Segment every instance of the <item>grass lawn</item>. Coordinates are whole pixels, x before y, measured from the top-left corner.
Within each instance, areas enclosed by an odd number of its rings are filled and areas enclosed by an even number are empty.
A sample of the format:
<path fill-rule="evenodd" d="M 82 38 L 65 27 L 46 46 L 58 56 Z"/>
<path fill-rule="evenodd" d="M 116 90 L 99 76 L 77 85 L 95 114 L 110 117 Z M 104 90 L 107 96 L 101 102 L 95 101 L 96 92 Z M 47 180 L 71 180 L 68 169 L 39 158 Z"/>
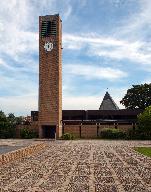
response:
<path fill-rule="evenodd" d="M 140 153 L 145 155 L 149 157 L 151 157 L 151 147 L 135 147 L 137 148 L 133 148 Z"/>

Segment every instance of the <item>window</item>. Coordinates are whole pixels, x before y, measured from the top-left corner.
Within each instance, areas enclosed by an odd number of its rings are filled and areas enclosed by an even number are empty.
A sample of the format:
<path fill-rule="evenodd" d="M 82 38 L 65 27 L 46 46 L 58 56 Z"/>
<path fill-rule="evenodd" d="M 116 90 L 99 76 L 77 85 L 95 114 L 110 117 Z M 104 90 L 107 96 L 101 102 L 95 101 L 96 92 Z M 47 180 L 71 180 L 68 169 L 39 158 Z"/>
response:
<path fill-rule="evenodd" d="M 41 35 L 43 37 L 48 37 L 52 35 L 56 35 L 56 21 L 54 20 L 52 21 L 44 21 L 42 22 Z"/>

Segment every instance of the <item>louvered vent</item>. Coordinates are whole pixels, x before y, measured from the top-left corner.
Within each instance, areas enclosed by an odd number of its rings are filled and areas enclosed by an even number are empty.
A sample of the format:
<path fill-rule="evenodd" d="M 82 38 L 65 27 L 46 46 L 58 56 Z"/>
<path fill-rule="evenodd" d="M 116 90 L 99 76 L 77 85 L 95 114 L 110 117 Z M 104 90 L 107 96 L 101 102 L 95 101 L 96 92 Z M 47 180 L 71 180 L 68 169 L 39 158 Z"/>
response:
<path fill-rule="evenodd" d="M 49 37 L 51 35 L 56 35 L 56 21 L 43 21 L 42 23 L 41 36 L 44 37 Z"/>

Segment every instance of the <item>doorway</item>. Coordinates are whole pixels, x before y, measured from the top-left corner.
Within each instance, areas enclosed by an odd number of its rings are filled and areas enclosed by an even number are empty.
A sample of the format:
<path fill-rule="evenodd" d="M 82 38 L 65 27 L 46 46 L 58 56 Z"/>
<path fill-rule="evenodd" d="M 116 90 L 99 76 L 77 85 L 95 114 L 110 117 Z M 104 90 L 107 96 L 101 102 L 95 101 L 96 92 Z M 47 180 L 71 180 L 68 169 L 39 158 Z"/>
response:
<path fill-rule="evenodd" d="M 56 127 L 55 125 L 44 125 L 42 126 L 43 134 L 43 138 L 48 138 L 55 139 Z"/>

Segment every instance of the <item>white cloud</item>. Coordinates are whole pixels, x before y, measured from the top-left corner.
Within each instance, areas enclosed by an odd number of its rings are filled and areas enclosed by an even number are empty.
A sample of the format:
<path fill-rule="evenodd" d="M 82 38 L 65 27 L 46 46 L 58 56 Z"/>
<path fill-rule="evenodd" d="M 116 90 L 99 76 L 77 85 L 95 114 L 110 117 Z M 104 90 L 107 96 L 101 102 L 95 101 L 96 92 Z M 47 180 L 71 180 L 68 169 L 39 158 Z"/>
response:
<path fill-rule="evenodd" d="M 16 68 L 9 65 L 1 58 L 0 59 L 0 68 L 6 69 L 9 70 L 14 70 L 12 71 L 16 70 L 14 71 L 18 70 Z"/>
<path fill-rule="evenodd" d="M 88 34 L 77 35 L 67 34 L 67 33 L 63 35 L 63 40 L 65 44 L 66 42 L 68 46 L 69 41 L 77 43 L 78 42 L 87 43 L 91 43 L 102 44 L 103 47 L 105 45 L 108 46 L 106 45 L 113 46 L 111 45 L 116 46 L 114 45 L 118 46 L 121 46 L 127 44 L 127 42 L 122 41 L 109 37 L 102 37 L 97 34 L 92 33 Z"/>
<path fill-rule="evenodd" d="M 64 87 L 63 92 L 63 109 L 70 110 L 79 110 L 77 109 L 86 110 L 98 110 L 101 103 L 105 94 L 106 90 L 99 88 L 99 90 L 97 85 L 97 92 L 95 87 L 92 86 L 90 90 L 89 88 L 89 91 L 82 91 L 82 93 L 80 92 L 79 87 L 74 87 L 74 84 L 72 84 L 72 81 L 68 80 L 66 84 L 62 87 Z M 125 108 L 120 102 L 126 93 L 128 88 L 125 86 L 121 86 L 117 87 L 111 83 L 108 87 L 108 91 L 112 98 L 118 106 L 121 109 Z M 74 90 L 77 90 L 77 94 L 75 95 L 72 93 L 76 91 Z M 85 86 L 85 85 L 83 82 L 82 87 L 83 90 Z M 91 90 L 95 90 L 95 93 L 92 94 L 93 91 Z M 72 74 L 71 77 L 72 79 Z"/>
<path fill-rule="evenodd" d="M 90 65 L 84 65 L 80 64 L 76 65 L 77 64 L 73 64 L 71 65 L 64 65 L 64 71 L 67 75 L 68 74 L 79 76 L 82 76 L 86 78 L 87 79 L 99 79 L 114 80 L 119 79 L 125 77 L 127 77 L 127 73 L 124 72 L 118 69 L 114 69 L 107 67 L 102 67 Z"/>
<path fill-rule="evenodd" d="M 101 91 L 98 90 L 97 94 L 89 95 L 89 94 L 87 91 L 84 95 L 80 95 L 80 92 L 78 95 L 74 96 L 72 93 L 73 90 L 69 90 L 72 88 L 72 84 L 69 84 L 69 87 L 65 87 L 67 88 L 63 91 L 63 109 L 66 110 L 79 110 L 77 109 L 84 110 L 98 110 L 101 103 L 105 94 L 105 90 L 101 90 Z M 128 88 L 126 87 L 116 87 L 111 85 L 108 89 L 107 91 L 108 91 L 112 98 L 121 110 L 125 108 L 120 102 L 126 93 Z"/>
<path fill-rule="evenodd" d="M 81 49 L 87 47 L 87 51 L 86 54 L 93 56 L 107 57 L 110 58 L 118 60 L 127 59 L 133 62 L 135 62 L 144 65 L 151 65 L 151 53 L 149 50 L 149 43 L 144 42 L 140 41 L 127 41 L 125 40 L 108 37 L 103 37 L 96 34 L 92 34 L 78 35 L 65 34 L 63 37 L 63 43 L 65 48 L 68 49 Z"/>
<path fill-rule="evenodd" d="M 0 79 L 0 85 L 1 83 L 0 90 L 2 95 L 7 96 L 7 94 L 10 95 L 16 95 L 20 96 L 28 93 L 29 94 L 35 92 L 33 93 L 38 94 L 38 89 L 37 84 L 30 79 L 29 78 L 27 75 L 23 75 L 21 76 L 17 73 L 13 73 L 9 76 L 11 77 L 4 75 L 6 74 L 1 74 Z"/>
<path fill-rule="evenodd" d="M 37 103 L 38 103 L 37 95 L 33 94 L 28 94 L 30 95 L 18 96 L 14 96 L 0 97 L 1 108 L 0 110 L 3 110 L 6 114 L 7 112 L 7 114 L 11 112 L 15 114 L 16 115 L 28 115 L 26 114 L 30 115 L 30 111 L 33 110 L 37 110 L 37 105 L 38 107 Z"/>
<path fill-rule="evenodd" d="M 4 63 L 3 59 L 0 58 L 0 65 L 4 65 Z"/>
<path fill-rule="evenodd" d="M 142 1 L 138 1 L 139 6 L 137 11 L 130 15 L 130 17 L 126 17 L 125 23 L 123 20 L 123 25 L 118 28 L 116 32 L 118 36 L 122 36 L 127 39 L 136 39 L 140 38 L 141 39 L 143 38 L 143 34 L 142 33 L 147 31 L 150 27 L 151 29 L 151 1 L 147 0 L 140 0 Z"/>
<path fill-rule="evenodd" d="M 1 56 L 2 54 L 6 54 L 13 59 L 17 61 L 18 61 L 22 58 L 23 60 L 24 55 L 30 53 L 38 52 L 38 34 L 33 32 L 22 31 L 16 28 L 12 27 L 12 29 L 10 26 L 11 33 L 4 33 L 6 34 L 2 36 L 0 40 L 1 42 L 0 48 L 1 52 Z M 13 39 L 12 37 L 13 35 Z"/>
<path fill-rule="evenodd" d="M 80 109 L 78 110 L 86 109 L 84 110 L 89 109 L 98 109 L 100 104 L 99 102 L 103 99 L 101 96 L 101 98 L 97 96 L 67 96 L 67 95 L 63 97 L 63 109 L 69 110 L 73 109 L 76 110 Z"/>
<path fill-rule="evenodd" d="M 63 109 L 66 110 L 79 110 L 77 109 L 86 110 L 98 110 L 105 94 L 105 92 L 106 91 L 102 90 L 97 93 L 97 95 L 88 95 L 88 93 L 85 93 L 85 95 L 79 96 L 81 95 L 77 96 L 71 95 L 70 86 L 68 91 L 68 89 L 65 89 L 63 92 Z M 112 98 L 121 110 L 125 108 L 120 102 L 126 93 L 128 88 L 126 87 L 112 87 L 112 85 L 111 84 L 108 90 L 108 91 Z"/>
<path fill-rule="evenodd" d="M 63 20 L 65 20 L 70 16 L 72 12 L 72 8 L 71 5 L 68 5 L 67 9 L 63 16 Z"/>
<path fill-rule="evenodd" d="M 0 11 L 0 32 L 1 30 L 0 37 L 0 58 L 2 54 L 6 54 L 13 59 L 20 62 L 20 66 L 21 64 L 20 59 L 25 60 L 27 59 L 26 55 L 31 54 L 37 52 L 38 54 L 38 42 L 39 44 L 38 38 L 38 27 L 39 15 L 47 14 L 48 9 L 50 14 L 51 13 L 56 13 L 56 9 L 58 5 L 56 1 L 54 0 L 44 0 L 39 3 L 38 1 L 22 0 L 6 0 L 1 2 Z M 63 15 L 62 13 L 62 17 L 67 19 L 71 13 L 72 12 L 72 8 L 68 2 L 69 1 L 67 1 L 62 9 Z M 37 32 L 33 32 L 36 30 Z"/>
<path fill-rule="evenodd" d="M 11 96 L 0 97 L 1 108 L 7 112 L 22 113 L 29 114 L 30 110 L 36 110 L 38 101 L 37 97 L 38 89 L 38 85 L 36 88 L 35 82 L 30 80 L 28 75 L 24 74 L 27 72 L 38 73 L 38 63 L 34 59 L 30 58 L 30 54 L 38 53 L 38 16 L 52 13 L 61 12 L 64 20 L 68 19 L 72 12 L 74 7 L 70 5 L 69 0 L 63 1 L 61 3 L 54 0 L 44 0 L 40 1 L 32 0 L 2 0 L 0 6 L 0 68 L 2 73 L 0 77 L 1 89 L 12 92 Z M 118 36 L 111 37 L 101 36 L 98 34 L 89 33 L 85 34 L 63 34 L 63 44 L 65 49 L 81 50 L 85 48 L 85 53 L 94 56 L 111 58 L 117 60 L 127 59 L 144 65 L 144 69 L 147 70 L 151 65 L 151 52 L 150 48 L 151 46 L 149 42 L 144 42 L 139 39 L 135 39 L 131 40 L 131 31 L 141 29 L 146 25 L 151 25 L 151 11 L 150 13 L 151 3 L 143 0 L 141 13 L 137 15 L 135 14 L 133 18 L 129 18 L 128 22 L 126 22 L 131 24 L 123 26 L 123 31 L 127 36 L 127 40 L 117 35 L 120 33 L 114 34 Z M 84 65 L 65 65 L 66 69 L 65 71 L 73 75 L 80 75 L 87 79 L 99 79 L 116 80 L 127 76 L 126 73 L 118 69 L 114 69 L 107 67 L 105 68 L 96 66 Z M 86 100 L 84 96 L 69 96 L 63 97 L 63 106 L 67 109 L 79 109 L 83 108 L 92 109 L 98 109 L 102 98 L 102 94 L 99 96 L 88 96 Z M 86 6 L 87 0 L 79 0 L 80 6 L 82 7 Z M 117 103 L 119 102 L 118 95 L 113 94 Z M 68 88 L 66 83 L 63 88 L 65 93 Z M 8 76 L 5 76 L 9 70 Z M 15 92 L 17 96 L 13 96 Z"/>
<path fill-rule="evenodd" d="M 100 95 L 94 96 L 75 96 L 67 95 L 63 96 L 63 109 L 66 110 L 98 110 L 103 99 L 103 97 L 101 93 Z M 121 98 L 117 97 L 114 97 L 113 99 L 115 102 L 121 109 L 124 108 L 120 103 Z"/>
<path fill-rule="evenodd" d="M 58 12 L 58 4 L 61 9 L 61 14 L 64 19 L 68 19 L 72 11 L 72 7 L 70 5 L 68 0 L 64 4 L 59 3 L 55 0 L 44 0 L 40 1 L 22 0 L 5 0 L 0 2 L 0 73 L 0 79 L 1 87 L 0 85 L 1 94 L 0 99 L 1 109 L 7 112 L 13 112 L 17 114 L 26 113 L 24 114 L 29 114 L 31 110 L 36 110 L 38 101 L 37 97 L 38 93 L 38 83 L 35 78 L 35 73 L 38 73 L 38 58 L 35 59 L 35 57 L 38 53 L 38 31 L 39 23 L 38 25 L 39 15 L 54 14 Z M 34 53 L 34 57 L 30 56 Z"/>
<path fill-rule="evenodd" d="M 14 0 L 8 1 L 10 0 L 6 0 L 1 2 L 0 15 L 0 26 L 2 26 L 2 30 L 0 38 L 0 57 L 1 59 L 4 55 L 5 57 L 5 66 L 7 69 L 19 71 L 20 69 L 20 72 L 24 71 L 28 69 L 29 71 L 29 61 L 32 59 L 29 59 L 29 54 L 33 53 L 38 52 L 38 33 L 29 30 L 32 24 L 33 14 L 35 13 L 31 12 L 33 8 L 29 1 L 28 0 L 24 0 L 20 1 Z M 31 68 L 35 68 L 34 64 L 38 65 L 38 63 L 35 63 L 33 59 L 32 63 Z M 12 61 L 17 62 L 18 66 L 13 66 Z M 23 64 L 26 63 L 26 65 Z M 28 60 L 27 58 L 28 55 Z"/>

